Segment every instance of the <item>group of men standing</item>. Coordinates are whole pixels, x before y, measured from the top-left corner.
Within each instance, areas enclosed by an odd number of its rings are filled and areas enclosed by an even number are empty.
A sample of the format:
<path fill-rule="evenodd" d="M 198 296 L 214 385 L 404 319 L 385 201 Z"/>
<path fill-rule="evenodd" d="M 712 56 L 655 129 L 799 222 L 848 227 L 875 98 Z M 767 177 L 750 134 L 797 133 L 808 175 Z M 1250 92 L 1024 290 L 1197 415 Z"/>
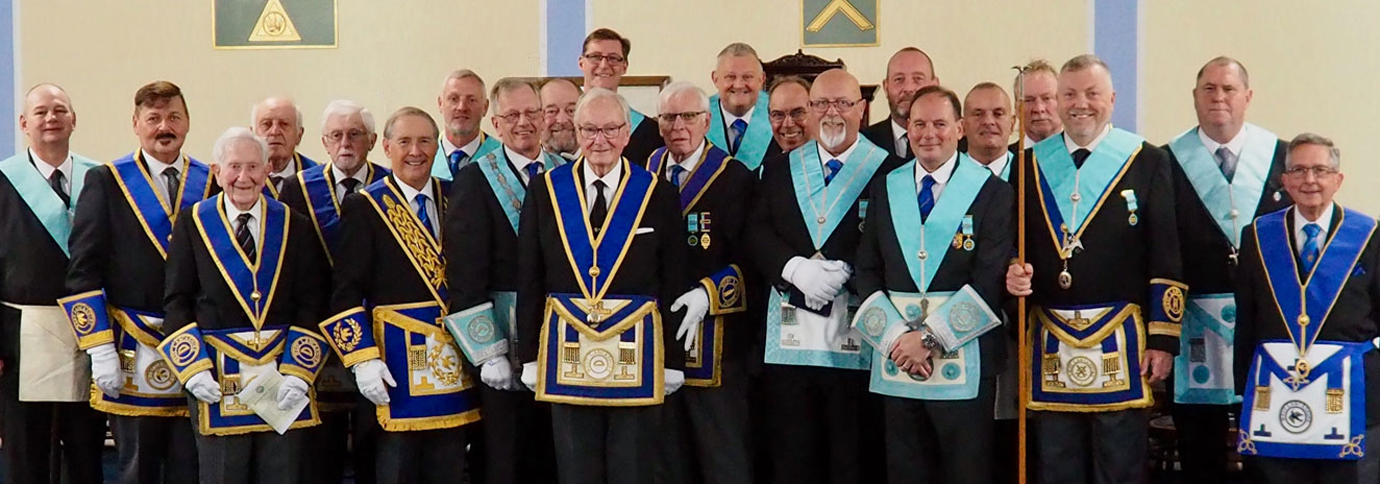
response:
<path fill-rule="evenodd" d="M 1376 482 L 1376 453 L 1366 453 L 1377 362 L 1375 220 L 1332 202 L 1341 182 L 1339 150 L 1326 138 L 1306 133 L 1287 143 L 1244 119 L 1252 94 L 1244 65 L 1223 56 L 1203 65 L 1192 89 L 1199 124 L 1162 147 L 1109 123 L 1116 98 L 1108 66 L 1092 55 L 1076 56 L 1061 67 L 1034 61 L 1014 83 L 1021 114 L 1001 84 L 981 82 L 963 97 L 940 85 L 930 56 L 909 47 L 891 57 L 883 84 L 891 115 L 866 128 L 860 82 L 843 69 L 767 82 L 756 51 L 733 43 L 718 53 L 712 97 L 686 81 L 663 87 L 656 117 L 635 112 L 616 92 L 629 60 L 630 41 L 609 29 L 587 36 L 579 62 L 585 81 L 500 79 L 490 87 L 474 72 L 458 69 L 443 80 L 438 119 L 413 106 L 396 110 L 381 128 L 387 166 L 367 160 L 379 137 L 370 111 L 351 101 L 333 101 L 322 115 L 321 140 L 331 160 L 320 164 L 295 152 L 305 130 L 301 111 L 287 98 L 269 98 L 252 107 L 252 127 L 226 129 L 203 164 L 182 151 L 190 117 L 182 91 L 163 80 L 135 92 L 133 125 L 140 147 L 113 163 L 96 163 L 69 150 L 77 115 L 67 94 L 50 83 L 29 90 L 20 120 L 30 148 L 0 163 L 0 209 L 9 238 L 0 247 L 0 413 L 9 482 L 47 482 L 58 467 L 74 482 L 98 482 L 106 413 L 116 441 L 121 482 L 339 482 L 348 462 L 358 482 L 452 482 L 467 472 L 478 482 L 997 482 L 1009 479 L 1009 420 L 1018 401 L 1033 412 L 1035 468 L 1043 482 L 1143 482 L 1147 474 L 1147 420 L 1154 383 L 1169 381 L 1186 479 L 1208 483 L 1226 473 L 1229 417 L 1239 414 L 1238 450 L 1268 482 Z M 1028 297 L 1030 333 L 1017 335 L 1015 297 Z M 1018 358 L 1027 358 L 1030 384 L 1017 399 Z M 1024 117 L 1022 142 L 1008 145 L 1017 113 Z M 480 128 L 488 111 L 495 136 Z"/>

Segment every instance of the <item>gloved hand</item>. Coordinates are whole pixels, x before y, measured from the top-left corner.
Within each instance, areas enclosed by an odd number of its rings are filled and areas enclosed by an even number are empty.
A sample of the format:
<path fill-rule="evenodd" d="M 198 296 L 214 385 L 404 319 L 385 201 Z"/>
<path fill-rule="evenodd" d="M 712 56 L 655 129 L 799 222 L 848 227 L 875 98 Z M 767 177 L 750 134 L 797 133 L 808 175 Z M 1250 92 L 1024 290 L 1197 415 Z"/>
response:
<path fill-rule="evenodd" d="M 517 389 L 512 385 L 512 367 L 506 356 L 501 355 L 492 358 L 482 363 L 480 370 L 480 376 L 482 381 L 487 385 L 495 389 L 502 390 L 513 390 Z"/>
<path fill-rule="evenodd" d="M 351 368 L 355 374 L 356 384 L 361 394 L 377 406 L 387 405 L 390 401 L 388 393 L 388 387 L 396 387 L 396 383 L 384 361 L 378 359 L 372 359 L 357 364 Z"/>
<path fill-rule="evenodd" d="M 220 386 L 214 379 L 209 370 L 203 370 L 191 376 L 183 387 L 196 398 L 201 401 L 210 404 L 218 403 L 222 397 Z"/>
<path fill-rule="evenodd" d="M 676 340 L 684 340 L 684 351 L 690 351 L 700 333 L 700 327 L 709 309 L 709 302 L 708 295 L 704 288 L 698 287 L 680 296 L 671 307 L 671 311 L 676 311 L 686 307 L 686 313 L 675 336 Z"/>
<path fill-rule="evenodd" d="M 121 379 L 118 355 L 112 343 L 105 343 L 85 350 L 90 355 L 93 380 L 100 391 L 108 397 L 113 398 L 120 396 Z"/>
<path fill-rule="evenodd" d="M 664 381 L 665 395 L 669 396 L 680 388 L 684 384 L 685 380 L 683 371 L 672 369 L 666 369 L 664 375 Z"/>
<path fill-rule="evenodd" d="M 301 403 L 306 399 L 309 386 L 309 384 L 297 376 L 291 375 L 286 375 L 280 384 L 277 396 L 277 405 L 280 410 L 288 410 Z"/>
<path fill-rule="evenodd" d="M 851 275 L 850 269 L 847 264 L 841 261 L 825 261 L 810 259 L 798 258 L 793 271 L 788 275 L 787 280 L 804 294 L 807 304 L 812 309 L 819 309 L 839 295 Z"/>
<path fill-rule="evenodd" d="M 539 370 L 537 361 L 531 361 L 523 364 L 521 372 L 521 383 L 531 391 L 536 392 L 536 388 L 538 383 L 538 374 Z"/>

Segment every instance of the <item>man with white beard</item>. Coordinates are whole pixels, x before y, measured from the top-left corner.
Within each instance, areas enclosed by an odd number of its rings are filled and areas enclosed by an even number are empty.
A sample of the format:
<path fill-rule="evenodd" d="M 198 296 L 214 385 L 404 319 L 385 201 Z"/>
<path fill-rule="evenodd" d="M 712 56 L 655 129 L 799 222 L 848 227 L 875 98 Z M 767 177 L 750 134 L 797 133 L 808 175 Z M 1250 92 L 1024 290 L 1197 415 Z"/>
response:
<path fill-rule="evenodd" d="M 811 85 L 808 124 L 818 126 L 817 138 L 790 152 L 770 159 L 763 164 L 762 179 L 748 225 L 748 241 L 762 277 L 772 285 L 767 306 L 767 330 L 764 378 L 771 411 L 772 442 L 793 442 L 793 450 L 772 455 L 773 482 L 860 482 L 860 470 L 873 467 L 859 462 L 862 401 L 867 393 L 870 353 L 849 327 L 851 309 L 861 302 L 848 286 L 868 204 L 868 186 L 903 162 L 858 134 L 864 107 L 857 79 L 841 68 L 821 73 Z"/>

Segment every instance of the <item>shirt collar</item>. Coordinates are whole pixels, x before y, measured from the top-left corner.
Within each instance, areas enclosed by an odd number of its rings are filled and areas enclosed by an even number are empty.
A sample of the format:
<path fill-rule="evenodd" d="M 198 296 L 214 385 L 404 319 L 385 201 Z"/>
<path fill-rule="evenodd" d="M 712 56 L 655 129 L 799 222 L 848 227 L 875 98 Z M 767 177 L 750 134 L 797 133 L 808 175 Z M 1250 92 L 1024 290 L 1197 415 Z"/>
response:
<path fill-rule="evenodd" d="M 1091 151 L 1095 151 L 1100 142 L 1107 136 L 1111 129 L 1111 125 L 1107 124 L 1103 129 L 1101 133 L 1096 137 L 1086 146 L 1079 147 L 1066 132 L 1062 134 L 1066 147 L 1069 153 L 1072 153 L 1081 148 Z"/>
<path fill-rule="evenodd" d="M 180 161 L 182 157 L 180 153 L 172 163 L 166 163 L 158 159 L 146 150 L 141 150 L 143 160 L 147 163 L 151 175 L 156 176 L 161 174 L 166 168 L 171 167 L 177 169 L 180 173 L 182 169 Z"/>
<path fill-rule="evenodd" d="M 832 159 L 836 159 L 842 162 L 846 163 L 853 151 L 855 151 L 858 145 L 858 139 L 855 139 L 851 145 L 837 156 L 832 155 L 827 151 L 821 143 L 816 142 L 817 150 L 821 163 L 827 163 L 828 160 Z"/>
<path fill-rule="evenodd" d="M 938 169 L 933 172 L 927 172 L 917 158 L 916 165 L 916 180 L 917 186 L 926 175 L 931 176 L 937 184 L 941 185 L 946 184 L 952 175 L 957 164 L 958 154 L 956 151 L 951 157 L 942 164 Z"/>
<path fill-rule="evenodd" d="M 995 160 L 985 166 L 992 171 L 994 175 L 1000 177 L 1008 164 L 1010 163 L 1014 155 L 1010 151 L 1006 151 L 1003 156 L 999 157 Z"/>
<path fill-rule="evenodd" d="M 1245 140 L 1245 130 L 1243 126 L 1231 140 L 1224 144 L 1218 142 L 1210 138 L 1200 127 L 1197 131 L 1199 138 L 1209 153 L 1215 154 L 1220 147 L 1226 146 L 1233 155 L 1240 156 Z"/>
<path fill-rule="evenodd" d="M 360 182 L 360 186 L 364 186 L 368 181 L 366 177 L 370 168 L 367 164 L 371 163 L 366 159 L 358 170 L 357 170 L 353 176 L 347 176 L 335 163 L 331 163 L 331 174 L 337 184 L 348 178 L 352 178 L 357 180 Z"/>
<path fill-rule="evenodd" d="M 597 180 L 603 180 L 607 189 L 615 189 L 618 185 L 620 181 L 622 173 L 622 162 L 615 163 L 612 169 L 602 177 L 598 177 L 593 171 L 590 163 L 586 160 L 582 165 L 586 191 L 592 193 L 593 189 L 593 183 Z M 610 197 L 611 193 L 605 191 L 605 197 Z"/>
<path fill-rule="evenodd" d="M 1321 229 L 1320 233 L 1323 240 L 1327 239 L 1325 235 L 1329 232 L 1332 221 L 1335 204 L 1329 204 L 1320 215 L 1317 220 L 1311 222 L 1307 220 L 1295 206 L 1293 210 L 1294 224 L 1294 230 L 1295 234 L 1302 234 L 1304 226 L 1309 223 L 1317 224 Z"/>
<path fill-rule="evenodd" d="M 41 175 L 46 179 L 50 179 L 54 170 L 60 170 L 69 182 L 71 178 L 72 158 L 70 153 L 62 163 L 55 167 L 44 160 L 30 147 L 28 150 L 31 160 Z"/>
<path fill-rule="evenodd" d="M 890 119 L 890 123 L 892 132 L 892 136 L 891 139 L 893 143 L 897 140 L 902 136 L 907 135 L 907 132 L 905 127 L 898 123 L 894 119 Z"/>
<path fill-rule="evenodd" d="M 432 192 L 433 183 L 429 180 L 422 190 L 418 190 L 399 179 L 394 179 L 405 200 L 409 203 L 413 202 L 418 194 L 422 194 L 435 203 L 436 199 Z"/>
<path fill-rule="evenodd" d="M 251 221 L 259 221 L 263 219 L 261 215 L 263 208 L 262 196 L 247 210 L 240 210 L 231 202 L 228 196 L 222 197 L 224 206 L 228 220 L 233 224 L 240 215 L 244 213 L 249 213 L 252 217 Z M 232 230 L 236 228 L 232 226 Z"/>
<path fill-rule="evenodd" d="M 466 156 L 470 157 L 474 156 L 479 148 L 484 137 L 482 132 L 475 136 L 471 141 L 464 146 L 460 147 L 453 145 L 445 135 L 441 136 L 441 142 L 443 150 L 441 154 L 443 157 L 447 157 L 457 149 L 463 150 Z"/>
<path fill-rule="evenodd" d="M 742 119 L 745 123 L 749 123 L 755 110 L 755 103 L 742 117 L 733 115 L 721 104 L 721 113 L 725 123 L 724 127 L 730 127 L 734 121 Z"/>

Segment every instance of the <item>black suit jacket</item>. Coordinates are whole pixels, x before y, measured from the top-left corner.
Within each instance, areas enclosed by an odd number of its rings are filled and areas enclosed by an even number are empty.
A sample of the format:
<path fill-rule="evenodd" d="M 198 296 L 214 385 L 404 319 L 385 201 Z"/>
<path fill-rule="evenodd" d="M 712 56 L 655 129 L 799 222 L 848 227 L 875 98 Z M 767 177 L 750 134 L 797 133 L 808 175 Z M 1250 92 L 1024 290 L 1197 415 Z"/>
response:
<path fill-rule="evenodd" d="M 635 162 L 642 162 L 645 167 L 645 161 L 652 152 L 665 145 L 664 140 L 660 134 L 657 119 L 652 116 L 648 116 L 638 125 L 632 128 L 630 140 L 623 152 L 624 157 Z"/>
<path fill-rule="evenodd" d="M 861 129 L 860 134 L 876 145 L 886 150 L 889 155 L 900 157 L 895 149 L 896 142 L 893 134 L 890 117 L 887 117 L 878 122 Z"/>
<path fill-rule="evenodd" d="M 68 258 L 18 192 L 7 177 L 0 173 L 0 228 L 5 235 L 0 241 L 0 300 L 21 305 L 55 305 L 58 298 L 68 295 L 65 288 L 62 269 L 68 265 Z M 19 351 L 19 327 L 20 311 L 6 306 L 0 306 L 0 359 L 11 364 Z"/>
<path fill-rule="evenodd" d="M 513 231 L 499 199 L 493 192 L 488 180 L 478 163 L 472 163 L 461 169 L 453 183 L 449 197 L 457 208 L 449 211 L 443 221 L 444 249 L 449 259 L 447 274 L 451 312 L 458 312 L 490 300 L 489 291 L 516 291 L 518 287 L 518 236 Z M 521 184 L 521 178 L 509 160 L 502 165 L 510 180 Z M 506 159 L 506 154 L 501 149 L 499 154 Z"/>
<path fill-rule="evenodd" d="M 372 306 L 430 301 L 434 299 L 428 286 L 414 268 L 405 250 L 393 236 L 386 222 L 363 192 L 346 195 L 341 208 L 341 243 L 332 274 L 333 291 L 330 298 L 329 313 L 334 314 L 363 305 L 366 301 Z M 447 209 L 446 194 L 449 186 L 433 176 L 431 180 L 439 220 L 445 220 Z M 386 179 L 393 183 L 403 183 L 390 174 Z"/>

